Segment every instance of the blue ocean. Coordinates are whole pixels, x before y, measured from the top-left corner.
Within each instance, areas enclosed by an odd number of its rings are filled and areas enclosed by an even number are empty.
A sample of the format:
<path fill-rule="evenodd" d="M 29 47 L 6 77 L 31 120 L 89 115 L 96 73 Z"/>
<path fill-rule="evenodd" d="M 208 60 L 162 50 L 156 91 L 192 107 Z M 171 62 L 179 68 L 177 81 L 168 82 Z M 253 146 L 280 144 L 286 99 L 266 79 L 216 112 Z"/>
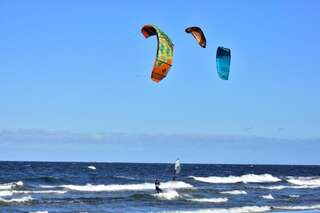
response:
<path fill-rule="evenodd" d="M 251 165 L 229 165 L 181 164 L 181 171 L 174 182 L 172 178 L 174 173 L 174 164 L 109 163 L 35 162 L 0 162 L 0 212 L 57 213 L 89 212 L 114 213 L 130 212 L 135 213 L 153 212 L 170 213 L 184 212 L 189 213 L 227 213 L 265 212 L 304 211 L 309 210 L 316 211 L 320 210 L 320 166 Z M 160 187 L 164 192 L 156 194 L 154 182 L 157 178 L 160 182 Z"/>

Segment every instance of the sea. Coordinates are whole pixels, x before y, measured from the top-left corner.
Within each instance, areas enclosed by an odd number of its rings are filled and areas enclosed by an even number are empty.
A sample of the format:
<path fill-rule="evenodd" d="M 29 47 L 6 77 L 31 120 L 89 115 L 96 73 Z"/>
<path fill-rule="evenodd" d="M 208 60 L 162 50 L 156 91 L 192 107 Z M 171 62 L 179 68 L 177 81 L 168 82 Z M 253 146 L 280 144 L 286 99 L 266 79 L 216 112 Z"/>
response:
<path fill-rule="evenodd" d="M 113 163 L 43 162 L 2 162 L 0 164 L 0 213 L 23 213 L 128 213 L 228 213 L 279 212 L 311 211 L 320 213 L 320 166 L 266 165 L 231 165 L 209 164 L 181 164 L 181 171 L 173 182 L 174 164 Z M 160 182 L 160 187 L 164 192 L 156 194 L 154 182 L 157 178 Z"/>

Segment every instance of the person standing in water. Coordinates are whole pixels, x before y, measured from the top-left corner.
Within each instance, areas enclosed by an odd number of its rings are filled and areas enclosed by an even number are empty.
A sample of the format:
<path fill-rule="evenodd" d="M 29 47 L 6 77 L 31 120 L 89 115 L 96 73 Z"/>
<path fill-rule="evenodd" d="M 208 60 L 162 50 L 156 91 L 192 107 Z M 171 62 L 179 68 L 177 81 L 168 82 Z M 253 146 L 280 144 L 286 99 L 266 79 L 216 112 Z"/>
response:
<path fill-rule="evenodd" d="M 155 187 L 156 193 L 161 193 L 162 191 L 162 189 L 160 189 L 160 182 L 157 178 L 155 181 Z"/>
<path fill-rule="evenodd" d="M 174 172 L 173 176 L 172 181 L 176 181 L 176 176 L 180 173 L 181 169 L 180 161 L 179 158 L 178 158 L 175 163 L 174 168 Z"/>

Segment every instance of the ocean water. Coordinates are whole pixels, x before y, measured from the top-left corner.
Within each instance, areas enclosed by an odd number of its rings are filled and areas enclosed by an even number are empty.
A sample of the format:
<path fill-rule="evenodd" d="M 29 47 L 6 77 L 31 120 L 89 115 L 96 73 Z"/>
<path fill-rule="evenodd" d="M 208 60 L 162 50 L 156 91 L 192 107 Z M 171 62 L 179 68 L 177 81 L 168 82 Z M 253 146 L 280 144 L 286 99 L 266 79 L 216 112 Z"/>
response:
<path fill-rule="evenodd" d="M 68 213 L 75 212 L 111 212 L 120 213 L 125 212 L 140 213 L 149 212 L 176 213 L 180 212 L 201 213 L 217 213 L 274 212 L 312 210 L 320 213 L 320 166 L 285 166 L 263 165 L 218 165 L 182 164 L 182 169 L 176 181 L 171 181 L 174 164 L 146 164 L 124 163 L 65 163 L 43 162 L 0 162 L 0 212 Z M 154 182 L 156 178 L 160 180 L 163 193 L 156 194 L 154 190 Z"/>

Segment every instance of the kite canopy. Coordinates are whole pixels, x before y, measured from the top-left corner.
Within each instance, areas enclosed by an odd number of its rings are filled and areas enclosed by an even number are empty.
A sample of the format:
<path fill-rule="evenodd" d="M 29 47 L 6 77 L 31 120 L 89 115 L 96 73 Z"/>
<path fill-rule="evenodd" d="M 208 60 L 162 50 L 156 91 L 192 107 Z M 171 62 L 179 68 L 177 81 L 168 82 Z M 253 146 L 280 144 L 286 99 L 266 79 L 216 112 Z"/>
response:
<path fill-rule="evenodd" d="M 145 38 L 147 38 L 151 36 L 156 35 L 158 40 L 158 44 L 157 53 L 152 72 L 151 77 L 152 80 L 158 83 L 159 82 L 164 78 L 165 78 L 169 70 L 172 65 L 173 53 L 173 48 L 174 46 L 172 42 L 168 36 L 162 31 L 157 27 L 153 25 L 146 25 L 142 27 L 141 31 Z"/>
<path fill-rule="evenodd" d="M 189 27 L 185 29 L 186 34 L 187 33 L 191 33 L 193 36 L 197 41 L 201 47 L 205 48 L 206 46 L 206 39 L 203 32 L 200 27 L 192 26 L 194 27 Z"/>
<path fill-rule="evenodd" d="M 216 58 L 216 64 L 217 72 L 220 78 L 224 80 L 228 80 L 229 76 L 230 67 L 231 55 L 231 50 L 227 48 L 222 47 L 218 47 L 217 49 Z"/>

